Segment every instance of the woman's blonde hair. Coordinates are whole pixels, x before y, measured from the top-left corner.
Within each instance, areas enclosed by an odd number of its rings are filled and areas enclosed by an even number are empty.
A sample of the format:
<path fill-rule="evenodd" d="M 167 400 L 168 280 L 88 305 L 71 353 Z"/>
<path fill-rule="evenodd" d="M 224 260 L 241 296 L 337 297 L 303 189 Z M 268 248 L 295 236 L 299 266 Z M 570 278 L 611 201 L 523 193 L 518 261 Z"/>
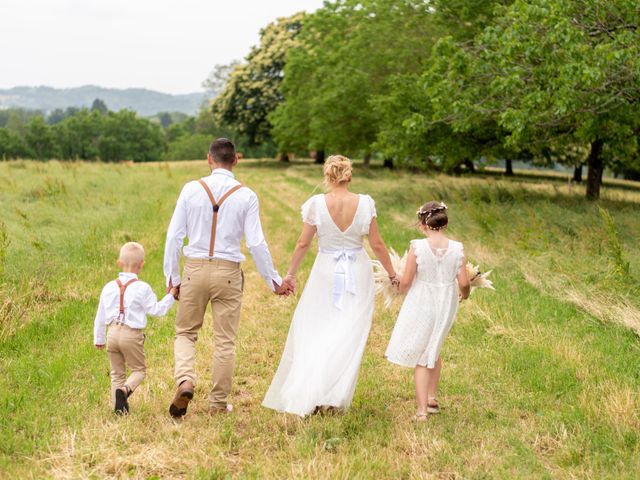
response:
<path fill-rule="evenodd" d="M 324 182 L 327 187 L 351 181 L 352 175 L 352 164 L 351 160 L 344 156 L 340 155 L 332 155 L 327 158 L 323 169 L 324 177 Z"/>

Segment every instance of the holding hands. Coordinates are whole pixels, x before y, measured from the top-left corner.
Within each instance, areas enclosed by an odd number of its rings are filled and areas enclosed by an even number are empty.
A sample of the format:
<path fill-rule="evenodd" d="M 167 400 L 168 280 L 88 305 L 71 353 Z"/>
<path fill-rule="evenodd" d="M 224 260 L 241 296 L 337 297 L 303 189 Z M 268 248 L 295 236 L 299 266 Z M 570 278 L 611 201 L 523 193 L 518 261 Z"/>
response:
<path fill-rule="evenodd" d="M 180 290 L 180 285 L 173 287 L 169 290 L 169 292 L 174 298 L 177 302 L 179 300 Z"/>
<path fill-rule="evenodd" d="M 295 293 L 295 277 L 288 274 L 283 280 L 281 285 L 276 284 L 278 283 L 273 282 L 274 288 L 274 293 L 279 296 L 288 296 L 293 293 Z"/>
<path fill-rule="evenodd" d="M 295 294 L 296 286 L 296 279 L 294 274 L 288 273 L 283 280 L 283 287 L 287 288 L 289 292 Z"/>
<path fill-rule="evenodd" d="M 167 285 L 166 293 L 172 295 L 176 301 L 179 301 L 180 291 L 180 284 L 176 285 L 178 286 L 174 286 L 170 278 L 169 283 L 168 287 Z"/>

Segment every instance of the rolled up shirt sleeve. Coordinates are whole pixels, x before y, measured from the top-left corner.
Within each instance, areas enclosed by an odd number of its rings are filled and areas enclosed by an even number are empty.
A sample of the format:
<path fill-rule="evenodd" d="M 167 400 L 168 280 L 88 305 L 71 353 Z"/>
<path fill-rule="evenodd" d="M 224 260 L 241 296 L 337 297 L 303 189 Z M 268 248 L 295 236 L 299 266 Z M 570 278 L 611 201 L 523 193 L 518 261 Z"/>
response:
<path fill-rule="evenodd" d="M 145 294 L 144 302 L 145 308 L 145 314 L 147 314 L 156 317 L 160 317 L 165 316 L 173 305 L 175 300 L 173 295 L 169 294 L 165 295 L 160 301 L 157 300 L 157 296 L 149 286 L 148 290 Z"/>
<path fill-rule="evenodd" d="M 178 198 L 175 209 L 168 228 L 165 246 L 163 269 L 167 288 L 170 284 L 176 286 L 181 283 L 180 272 L 180 261 L 184 240 L 187 234 L 187 216 L 185 196 L 185 191 L 187 187 L 185 186 Z"/>
<path fill-rule="evenodd" d="M 106 345 L 106 314 L 105 309 L 104 302 L 101 295 L 96 315 L 94 322 L 94 345 Z"/>
<path fill-rule="evenodd" d="M 274 267 L 273 262 L 262 228 L 259 213 L 259 203 L 256 195 L 252 194 L 250 198 L 248 207 L 244 223 L 244 228 L 246 244 L 256 265 L 258 271 L 264 279 L 271 290 L 275 290 L 273 283 L 280 285 L 282 284 L 282 279 Z"/>

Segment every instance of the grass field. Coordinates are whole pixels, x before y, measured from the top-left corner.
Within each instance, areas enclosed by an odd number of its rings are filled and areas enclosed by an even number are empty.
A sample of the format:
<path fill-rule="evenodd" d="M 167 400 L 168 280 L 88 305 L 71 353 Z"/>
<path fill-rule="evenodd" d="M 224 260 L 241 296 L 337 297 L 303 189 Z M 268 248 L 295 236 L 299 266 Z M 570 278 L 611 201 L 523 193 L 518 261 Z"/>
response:
<path fill-rule="evenodd" d="M 465 243 L 468 258 L 492 269 L 497 292 L 479 291 L 465 302 L 443 352 L 442 413 L 423 424 L 413 423 L 414 403 L 411 371 L 388 364 L 382 356 L 394 322 L 394 314 L 378 306 L 352 409 L 343 416 L 316 416 L 302 420 L 263 409 L 260 403 L 278 363 L 296 300 L 276 298 L 266 288 L 250 260 L 244 265 L 247 283 L 238 343 L 238 369 L 231 400 L 237 410 L 231 416 L 211 418 L 206 414 L 212 326 L 207 321 L 198 345 L 198 368 L 202 379 L 187 419 L 177 425 L 166 414 L 174 389 L 172 366 L 174 309 L 166 319 L 151 319 L 147 334 L 148 377 L 132 398 L 132 416 L 115 419 L 110 409 L 107 355 L 92 348 L 92 324 L 101 285 L 117 275 L 115 260 L 120 243 L 136 239 L 147 248 L 147 263 L 142 275 L 159 293 L 163 290 L 162 259 L 165 230 L 182 184 L 207 173 L 206 162 L 129 165 L 13 162 L 0 164 L 0 453 L 0 478 L 512 478 L 639 478 L 640 470 L 640 189 L 628 183 L 605 187 L 600 203 L 584 202 L 582 189 L 560 180 L 518 177 L 508 180 L 490 174 L 456 178 L 357 168 L 353 190 L 370 194 L 376 199 L 381 229 L 388 245 L 402 252 L 418 234 L 413 226 L 415 208 L 425 200 L 440 199 L 450 205 L 451 235 Z M 247 162 L 236 170 L 239 179 L 259 193 L 265 230 L 278 268 L 284 273 L 300 227 L 299 204 L 321 188 L 321 169 L 309 164 L 284 165 L 272 162 Z M 313 259 L 309 254 L 300 275 L 302 284 Z"/>

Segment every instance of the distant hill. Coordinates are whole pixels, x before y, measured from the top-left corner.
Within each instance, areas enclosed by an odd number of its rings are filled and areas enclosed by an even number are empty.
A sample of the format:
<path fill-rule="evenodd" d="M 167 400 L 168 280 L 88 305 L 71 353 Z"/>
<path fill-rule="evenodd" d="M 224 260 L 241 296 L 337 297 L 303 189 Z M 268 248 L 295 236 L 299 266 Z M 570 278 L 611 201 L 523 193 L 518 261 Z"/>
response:
<path fill-rule="evenodd" d="M 20 86 L 9 89 L 0 89 L 0 108 L 18 107 L 49 112 L 57 108 L 64 109 L 68 107 L 90 107 L 95 98 L 99 98 L 104 101 L 110 110 L 131 109 L 143 116 L 150 116 L 162 112 L 179 112 L 192 115 L 198 111 L 201 104 L 207 97 L 207 93 L 197 93 L 173 95 L 141 88 L 115 89 L 89 85 L 75 88 L 61 89 L 43 86 L 33 87 Z"/>

